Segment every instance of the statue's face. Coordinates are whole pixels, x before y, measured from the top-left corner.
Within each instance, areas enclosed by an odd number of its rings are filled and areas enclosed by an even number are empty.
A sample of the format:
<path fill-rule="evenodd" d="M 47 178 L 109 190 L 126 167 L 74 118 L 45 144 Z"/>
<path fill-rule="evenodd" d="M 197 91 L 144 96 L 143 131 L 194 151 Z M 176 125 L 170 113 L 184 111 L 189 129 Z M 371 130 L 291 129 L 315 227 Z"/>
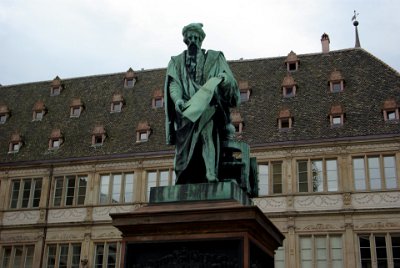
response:
<path fill-rule="evenodd" d="M 192 31 L 188 31 L 185 35 L 185 40 L 184 40 L 187 46 L 188 46 L 189 54 L 194 54 L 198 51 L 197 50 L 201 49 L 201 44 L 202 42 L 200 36 L 197 32 Z"/>

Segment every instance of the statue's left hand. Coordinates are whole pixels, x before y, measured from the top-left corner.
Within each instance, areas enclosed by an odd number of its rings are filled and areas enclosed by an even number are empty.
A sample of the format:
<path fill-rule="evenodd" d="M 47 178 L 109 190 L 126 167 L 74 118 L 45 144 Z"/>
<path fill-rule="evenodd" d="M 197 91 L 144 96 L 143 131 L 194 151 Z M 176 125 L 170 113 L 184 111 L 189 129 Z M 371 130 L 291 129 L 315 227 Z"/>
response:
<path fill-rule="evenodd" d="M 223 73 L 219 73 L 217 77 L 222 78 L 222 83 L 227 80 L 227 76 L 226 73 L 222 72 Z"/>

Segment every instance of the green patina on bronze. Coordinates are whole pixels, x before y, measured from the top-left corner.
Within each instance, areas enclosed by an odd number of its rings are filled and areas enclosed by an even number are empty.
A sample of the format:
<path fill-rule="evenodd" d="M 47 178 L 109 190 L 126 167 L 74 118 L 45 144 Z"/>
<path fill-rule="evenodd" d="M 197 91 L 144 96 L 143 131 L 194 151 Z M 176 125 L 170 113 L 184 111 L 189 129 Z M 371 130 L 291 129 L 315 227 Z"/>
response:
<path fill-rule="evenodd" d="M 174 165 L 176 176 L 176 184 L 185 184 L 230 181 L 236 181 L 246 191 L 254 196 L 255 183 L 250 183 L 249 175 L 256 176 L 256 172 L 250 173 L 250 162 L 247 145 L 241 142 L 233 141 L 235 129 L 231 122 L 230 109 L 238 106 L 240 102 L 240 93 L 237 82 L 222 52 L 218 51 L 200 49 L 205 36 L 201 23 L 193 23 L 184 27 L 182 32 L 187 49 L 180 54 L 172 57 L 168 65 L 165 84 L 166 138 L 167 144 L 175 145 L 176 151 Z M 238 167 L 236 174 L 232 175 L 225 172 L 229 167 Z M 233 157 L 236 152 L 246 156 L 239 160 Z"/>

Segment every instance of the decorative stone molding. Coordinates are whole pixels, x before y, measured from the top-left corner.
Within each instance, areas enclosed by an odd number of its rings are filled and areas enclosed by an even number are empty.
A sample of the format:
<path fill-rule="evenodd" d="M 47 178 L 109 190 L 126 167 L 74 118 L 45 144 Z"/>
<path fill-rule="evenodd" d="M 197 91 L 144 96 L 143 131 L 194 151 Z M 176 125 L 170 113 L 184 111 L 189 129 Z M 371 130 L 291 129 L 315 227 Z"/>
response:
<path fill-rule="evenodd" d="M 301 229 L 304 231 L 321 231 L 334 230 L 338 230 L 342 229 L 342 228 L 332 224 L 312 224 L 308 225 Z"/>
<path fill-rule="evenodd" d="M 98 207 L 94 207 L 93 212 L 93 220 L 96 221 L 111 221 L 111 217 L 108 215 L 111 213 L 123 213 L 132 212 L 141 207 L 143 205 L 139 204 L 135 204 L 133 205 L 128 205 L 110 206 Z"/>
<path fill-rule="evenodd" d="M 3 217 L 3 224 L 4 226 L 17 225 L 27 225 L 34 224 L 38 223 L 38 222 L 40 218 L 40 211 L 36 210 L 32 211 L 31 210 L 28 210 L 24 211 L 12 211 L 4 212 Z"/>
<path fill-rule="evenodd" d="M 305 211 L 326 210 L 337 210 L 342 208 L 343 204 L 342 196 L 338 194 L 336 195 L 319 195 L 295 196 L 294 205 L 294 209 L 298 211 Z"/>
<path fill-rule="evenodd" d="M 63 209 L 51 209 L 49 210 L 48 219 L 48 223 L 58 223 L 79 222 L 83 222 L 86 216 L 86 208 L 67 208 Z"/>
<path fill-rule="evenodd" d="M 396 191 L 397 192 L 382 192 L 376 193 L 372 192 L 368 193 L 354 193 L 352 196 L 352 204 L 355 209 L 360 209 L 383 208 L 387 208 L 400 207 L 400 192 Z"/>
<path fill-rule="evenodd" d="M 254 205 L 258 206 L 261 210 L 261 211 L 265 213 L 272 212 L 283 212 L 287 210 L 286 197 L 265 197 L 261 198 L 255 198 L 253 199 Z"/>

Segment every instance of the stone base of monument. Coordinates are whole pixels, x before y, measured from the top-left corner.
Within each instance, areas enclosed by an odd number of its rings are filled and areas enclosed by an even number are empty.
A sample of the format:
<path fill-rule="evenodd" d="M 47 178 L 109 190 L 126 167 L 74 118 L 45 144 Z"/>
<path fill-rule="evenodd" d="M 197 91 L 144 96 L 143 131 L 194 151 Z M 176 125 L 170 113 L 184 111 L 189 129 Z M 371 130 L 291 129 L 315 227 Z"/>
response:
<path fill-rule="evenodd" d="M 274 252 L 282 243 L 284 237 L 265 215 L 257 208 L 235 182 L 221 182 L 219 183 L 183 185 L 164 187 L 155 187 L 151 189 L 150 200 L 149 204 L 131 213 L 112 214 L 113 223 L 123 234 L 123 267 L 135 268 L 150 267 L 176 268 L 183 267 L 241 267 L 274 267 Z"/>

